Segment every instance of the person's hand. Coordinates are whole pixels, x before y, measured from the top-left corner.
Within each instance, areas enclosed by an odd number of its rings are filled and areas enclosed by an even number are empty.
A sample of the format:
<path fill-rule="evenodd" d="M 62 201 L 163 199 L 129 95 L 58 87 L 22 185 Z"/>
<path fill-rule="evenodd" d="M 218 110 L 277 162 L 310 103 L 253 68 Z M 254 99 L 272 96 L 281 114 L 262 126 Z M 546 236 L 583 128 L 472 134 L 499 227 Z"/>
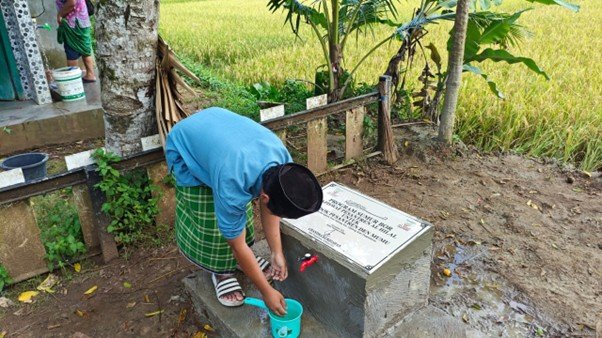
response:
<path fill-rule="evenodd" d="M 62 20 L 62 16 L 61 18 L 60 14 L 57 14 L 57 23 L 60 27 Z"/>
<path fill-rule="evenodd" d="M 269 309 L 274 313 L 280 316 L 284 316 L 286 313 L 286 303 L 284 298 L 282 294 L 273 288 L 271 288 L 267 293 L 263 295 L 264 301 Z"/>
<path fill-rule="evenodd" d="M 282 252 L 275 252 L 277 253 L 272 253 L 271 258 L 271 262 L 273 273 L 273 279 L 279 281 L 284 281 L 288 277 L 288 273 L 286 261 L 284 256 Z"/>

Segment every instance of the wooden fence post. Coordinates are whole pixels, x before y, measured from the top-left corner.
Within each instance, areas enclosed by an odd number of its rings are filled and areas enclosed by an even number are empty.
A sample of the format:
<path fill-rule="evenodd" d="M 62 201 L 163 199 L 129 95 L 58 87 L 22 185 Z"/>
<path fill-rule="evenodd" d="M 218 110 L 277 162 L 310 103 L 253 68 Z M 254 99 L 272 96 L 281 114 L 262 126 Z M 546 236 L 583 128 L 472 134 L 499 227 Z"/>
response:
<path fill-rule="evenodd" d="M 365 113 L 365 107 L 359 107 L 346 112 L 346 122 L 345 127 L 346 131 L 345 142 L 345 160 L 347 161 L 352 159 L 361 157 L 363 154 L 363 124 Z"/>
<path fill-rule="evenodd" d="M 87 180 L 87 185 L 92 203 L 92 207 L 94 212 L 94 222 L 101 248 L 104 262 L 107 263 L 118 257 L 118 251 L 116 243 L 112 234 L 108 233 L 107 228 L 110 223 L 110 218 L 102 210 L 102 204 L 106 201 L 106 197 L 100 189 L 94 188 L 97 183 L 101 182 L 101 178 L 98 172 L 92 166 L 88 166 L 85 168 Z"/>
<path fill-rule="evenodd" d="M 378 89 L 380 96 L 378 115 L 378 147 L 382 152 L 386 161 L 390 164 L 397 162 L 397 148 L 395 141 L 391 124 L 391 76 L 380 76 L 379 80 Z"/>
<path fill-rule="evenodd" d="M 328 169 L 327 156 L 327 118 L 325 117 L 307 122 L 307 167 L 313 172 L 317 174 L 325 171 Z"/>
<path fill-rule="evenodd" d="M 327 157 L 328 151 L 328 142 L 327 137 L 328 129 L 327 116 L 313 120 L 307 122 L 307 167 L 315 173 L 318 174 L 327 171 L 328 167 Z M 312 109 L 327 105 L 327 94 L 317 96 L 306 99 L 306 109 Z"/>

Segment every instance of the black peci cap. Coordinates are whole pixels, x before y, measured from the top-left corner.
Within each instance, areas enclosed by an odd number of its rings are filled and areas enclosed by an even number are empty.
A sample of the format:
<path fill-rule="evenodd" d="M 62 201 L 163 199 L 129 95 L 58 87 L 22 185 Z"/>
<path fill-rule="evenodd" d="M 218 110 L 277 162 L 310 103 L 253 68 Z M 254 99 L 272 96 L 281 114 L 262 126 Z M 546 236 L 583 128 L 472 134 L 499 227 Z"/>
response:
<path fill-rule="evenodd" d="M 272 167 L 265 172 L 263 178 L 264 185 L 263 190 L 269 197 L 268 207 L 273 214 L 282 217 L 295 219 L 320 210 L 323 198 L 322 190 L 316 178 L 309 169 L 301 165 L 293 163 L 288 163 Z"/>

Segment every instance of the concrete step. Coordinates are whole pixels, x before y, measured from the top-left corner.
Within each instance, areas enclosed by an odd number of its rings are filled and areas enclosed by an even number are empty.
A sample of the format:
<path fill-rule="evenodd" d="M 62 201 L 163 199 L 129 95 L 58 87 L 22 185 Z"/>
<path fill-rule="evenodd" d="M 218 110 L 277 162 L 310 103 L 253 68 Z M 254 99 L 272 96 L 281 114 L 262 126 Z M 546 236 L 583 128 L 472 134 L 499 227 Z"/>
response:
<path fill-rule="evenodd" d="M 266 311 L 253 306 L 244 305 L 240 307 L 232 308 L 226 307 L 220 304 L 216 297 L 213 285 L 209 273 L 200 271 L 183 279 L 186 290 L 190 295 L 197 312 L 202 319 L 211 323 L 220 337 L 271 337 L 269 316 Z M 336 337 L 312 316 L 306 312 L 302 318 L 302 330 L 301 337 Z M 236 276 L 248 297 L 262 298 L 259 292 L 245 275 L 239 272 Z M 254 251 L 266 258 L 270 256 L 265 253 L 267 247 L 263 241 L 254 246 Z"/>

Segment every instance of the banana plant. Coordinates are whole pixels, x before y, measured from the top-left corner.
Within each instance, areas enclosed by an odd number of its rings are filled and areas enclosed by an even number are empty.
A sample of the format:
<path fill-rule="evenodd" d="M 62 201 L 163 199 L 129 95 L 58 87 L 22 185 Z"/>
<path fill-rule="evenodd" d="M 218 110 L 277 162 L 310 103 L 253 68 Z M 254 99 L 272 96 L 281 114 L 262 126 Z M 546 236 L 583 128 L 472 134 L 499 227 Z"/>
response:
<path fill-rule="evenodd" d="M 328 77 L 327 86 L 330 101 L 336 101 L 342 97 L 346 89 L 351 82 L 356 71 L 369 55 L 388 41 L 394 38 L 394 34 L 391 34 L 371 48 L 358 62 L 347 70 L 344 64 L 346 47 L 351 38 L 355 37 L 356 41 L 361 36 L 369 32 L 377 25 L 387 25 L 393 27 L 399 26 L 396 22 L 397 14 L 396 4 L 399 0 L 268 0 L 268 9 L 273 12 L 282 10 L 286 12 L 285 23 L 290 25 L 291 29 L 296 36 L 300 38 L 300 29 L 302 23 L 310 26 L 311 30 L 320 43 Z"/>
<path fill-rule="evenodd" d="M 510 64 L 522 64 L 532 71 L 548 79 L 550 78 L 537 64 L 533 59 L 522 56 L 516 56 L 509 52 L 507 48 L 520 44 L 530 33 L 526 28 L 518 23 L 520 16 L 530 8 L 511 13 L 492 11 L 492 7 L 500 5 L 503 0 L 469 0 L 470 11 L 468 21 L 463 65 L 463 71 L 475 74 L 483 78 L 493 93 L 500 98 L 505 97 L 493 80 L 476 65 L 485 61 L 504 62 Z M 427 27 L 445 21 L 453 21 L 455 17 L 455 11 L 457 0 L 422 0 L 413 18 L 397 27 L 395 33 L 396 38 L 403 42 L 400 51 L 406 52 L 408 57 L 400 60 L 412 59 L 416 46 L 428 31 Z M 538 3 L 546 5 L 558 5 L 573 11 L 579 11 L 579 6 L 560 0 L 524 0 L 530 3 Z M 399 63 L 395 64 L 390 63 L 386 73 L 395 77 L 395 71 L 398 71 Z M 447 43 L 448 53 L 452 44 L 452 31 Z M 391 61 L 400 59 L 399 52 Z M 428 49 L 433 50 L 434 46 Z"/>

